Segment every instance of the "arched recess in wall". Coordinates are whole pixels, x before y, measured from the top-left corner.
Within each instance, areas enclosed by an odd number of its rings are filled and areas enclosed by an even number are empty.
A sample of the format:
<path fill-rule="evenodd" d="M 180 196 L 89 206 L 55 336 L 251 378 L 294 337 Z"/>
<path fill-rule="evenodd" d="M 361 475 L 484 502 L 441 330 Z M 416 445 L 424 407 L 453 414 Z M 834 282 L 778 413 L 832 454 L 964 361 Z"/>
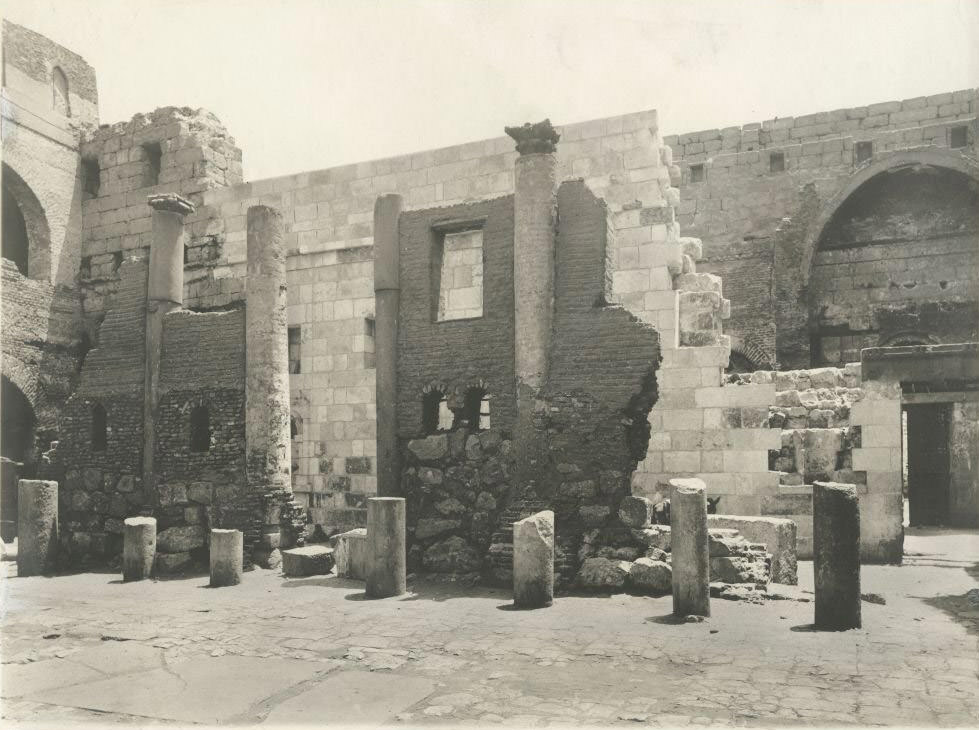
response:
<path fill-rule="evenodd" d="M 50 282 L 50 246 L 51 242 L 50 229 L 44 209 L 34 192 L 18 173 L 5 161 L 2 165 L 2 208 L 3 226 L 2 255 L 15 263 L 23 275 Z"/>
<path fill-rule="evenodd" d="M 56 66 L 52 69 L 51 79 L 52 93 L 52 108 L 58 113 L 71 118 L 71 113 L 69 93 L 69 86 L 67 77 L 60 67 Z"/>
<path fill-rule="evenodd" d="M 750 336 L 744 337 L 731 334 L 731 356 L 725 372 L 732 373 L 746 373 L 771 367 L 770 359 L 763 349 L 754 342 Z"/>
<path fill-rule="evenodd" d="M 973 282 L 972 266 L 961 262 L 979 255 L 979 163 L 955 151 L 930 147 L 886 153 L 857 171 L 825 206 L 809 228 L 804 251 L 805 276 L 808 287 L 808 325 L 812 366 L 836 366 L 860 360 L 860 351 L 910 331 L 927 334 L 934 330 L 950 341 L 976 340 L 976 301 L 968 294 Z"/>
<path fill-rule="evenodd" d="M 935 167 L 953 171 L 979 182 L 979 162 L 954 150 L 931 147 L 922 147 L 883 153 L 877 156 L 868 164 L 854 172 L 845 185 L 824 204 L 819 214 L 810 225 L 804 239 L 801 266 L 803 282 L 808 284 L 812 269 L 813 260 L 819 243 L 832 219 L 852 195 L 867 182 L 881 174 L 908 168 Z"/>

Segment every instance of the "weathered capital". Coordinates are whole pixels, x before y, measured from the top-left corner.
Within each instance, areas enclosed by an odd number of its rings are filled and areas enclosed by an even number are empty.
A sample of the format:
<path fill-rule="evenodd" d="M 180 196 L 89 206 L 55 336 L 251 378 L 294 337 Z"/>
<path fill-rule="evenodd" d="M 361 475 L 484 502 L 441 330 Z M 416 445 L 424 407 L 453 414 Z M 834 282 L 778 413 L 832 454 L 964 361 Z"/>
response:
<path fill-rule="evenodd" d="M 190 201 L 174 193 L 165 193 L 148 196 L 147 201 L 150 206 L 156 210 L 171 212 L 186 215 L 194 213 L 196 209 L 195 205 Z"/>
<path fill-rule="evenodd" d="M 561 135 L 554 128 L 548 118 L 535 124 L 526 123 L 518 127 L 505 127 L 505 133 L 516 142 L 516 149 L 521 155 L 539 153 L 553 153 L 556 149 L 556 145 Z"/>

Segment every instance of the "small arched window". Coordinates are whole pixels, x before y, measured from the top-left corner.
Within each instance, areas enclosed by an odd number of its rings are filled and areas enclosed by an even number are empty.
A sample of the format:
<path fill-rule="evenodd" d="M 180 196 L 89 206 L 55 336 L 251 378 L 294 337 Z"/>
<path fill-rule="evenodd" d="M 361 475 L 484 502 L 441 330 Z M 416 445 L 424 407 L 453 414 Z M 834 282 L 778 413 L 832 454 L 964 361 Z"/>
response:
<path fill-rule="evenodd" d="M 475 387 L 469 389 L 466 393 L 464 401 L 464 417 L 470 428 L 478 430 L 489 430 L 491 426 L 490 423 L 490 397 L 483 388 Z"/>
<path fill-rule="evenodd" d="M 66 76 L 60 67 L 55 67 L 52 71 L 52 108 L 57 112 L 67 117 L 71 117 L 68 81 Z"/>
<path fill-rule="evenodd" d="M 297 417 L 292 417 L 290 420 L 290 434 L 292 440 L 298 438 L 301 433 L 301 420 Z"/>
<path fill-rule="evenodd" d="M 208 452 L 210 448 L 211 432 L 208 407 L 202 405 L 193 407 L 190 414 L 190 448 L 191 452 L 201 453 Z"/>
<path fill-rule="evenodd" d="M 101 404 L 97 403 L 92 407 L 91 416 L 91 428 L 90 441 L 92 450 L 96 452 L 104 452 L 107 448 L 107 433 L 108 429 L 107 420 L 107 413 L 105 409 Z"/>
<path fill-rule="evenodd" d="M 447 398 L 441 390 L 434 390 L 424 395 L 422 407 L 422 422 L 424 433 L 429 434 L 451 430 L 453 423 L 454 416 L 448 405 Z"/>

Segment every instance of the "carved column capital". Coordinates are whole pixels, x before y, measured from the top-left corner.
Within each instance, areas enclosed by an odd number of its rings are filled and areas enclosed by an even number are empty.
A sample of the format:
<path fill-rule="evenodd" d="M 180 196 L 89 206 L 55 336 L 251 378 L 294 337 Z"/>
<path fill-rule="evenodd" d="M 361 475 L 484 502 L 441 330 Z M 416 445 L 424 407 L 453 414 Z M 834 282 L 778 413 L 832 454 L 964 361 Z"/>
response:
<path fill-rule="evenodd" d="M 515 141 L 518 153 L 522 155 L 540 153 L 548 154 L 555 152 L 560 135 L 554 128 L 548 118 L 535 124 L 527 123 L 521 126 L 513 127 L 505 127 L 505 133 Z"/>

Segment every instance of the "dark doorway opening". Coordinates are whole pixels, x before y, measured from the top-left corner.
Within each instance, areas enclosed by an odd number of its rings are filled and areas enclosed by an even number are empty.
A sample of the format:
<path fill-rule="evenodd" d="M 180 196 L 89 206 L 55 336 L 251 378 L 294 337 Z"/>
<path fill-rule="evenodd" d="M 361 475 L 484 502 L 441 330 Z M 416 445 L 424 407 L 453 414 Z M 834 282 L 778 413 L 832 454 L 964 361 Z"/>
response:
<path fill-rule="evenodd" d="M 36 420 L 32 406 L 21 390 L 4 376 L 0 396 L 0 413 L 2 417 L 2 429 L 0 433 L 0 539 L 7 543 L 17 535 L 17 499 L 18 479 L 34 478 L 36 474 L 34 447 Z"/>
<path fill-rule="evenodd" d="M 908 405 L 904 407 L 904 438 L 906 445 L 906 485 L 909 504 L 909 525 L 914 526 L 933 526 L 949 524 L 949 487 L 950 481 L 949 428 L 951 417 L 951 403 L 933 403 Z"/>

